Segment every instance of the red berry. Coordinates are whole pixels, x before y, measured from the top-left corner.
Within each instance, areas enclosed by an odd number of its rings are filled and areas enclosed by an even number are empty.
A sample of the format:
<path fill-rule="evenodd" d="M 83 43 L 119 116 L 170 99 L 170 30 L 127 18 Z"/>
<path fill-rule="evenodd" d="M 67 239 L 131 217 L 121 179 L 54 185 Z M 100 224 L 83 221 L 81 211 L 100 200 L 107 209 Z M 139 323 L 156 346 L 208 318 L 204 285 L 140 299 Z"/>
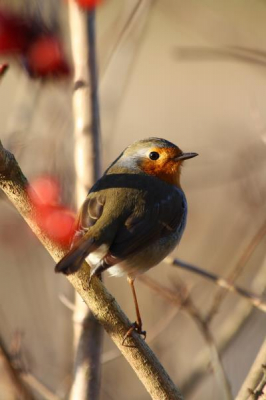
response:
<path fill-rule="evenodd" d="M 27 58 L 26 59 L 28 68 L 31 75 L 35 77 L 57 76 L 68 75 L 70 72 L 70 68 L 65 58 L 59 39 L 52 35 L 47 36 L 41 36 L 36 39 L 31 46 L 27 54 Z"/>
<path fill-rule="evenodd" d="M 101 2 L 103 0 L 75 0 L 80 6 L 81 8 L 91 10 L 98 6 Z"/>
<path fill-rule="evenodd" d="M 41 229 L 52 239 L 64 245 L 69 245 L 70 241 L 74 234 L 75 226 L 75 218 L 73 212 L 69 209 L 60 204 L 60 189 L 58 183 L 51 177 L 41 177 L 36 179 L 28 189 L 29 196 L 36 209 L 36 221 Z"/>
<path fill-rule="evenodd" d="M 48 213 L 46 217 L 43 221 L 44 228 L 47 233 L 51 237 L 55 240 L 62 243 L 69 243 L 74 233 L 74 226 L 75 220 L 73 214 L 68 211 L 67 209 L 58 207 L 52 210 Z"/>
<path fill-rule="evenodd" d="M 0 11 L 0 54 L 5 54 L 24 53 L 29 45 L 34 34 L 34 29 L 29 22 L 22 18 L 18 16 L 12 14 L 5 11 Z"/>
<path fill-rule="evenodd" d="M 51 205 L 58 204 L 60 200 L 60 191 L 58 183 L 52 178 L 47 176 L 48 177 L 40 177 L 33 181 L 30 187 L 28 192 L 32 202 L 36 205 Z"/>

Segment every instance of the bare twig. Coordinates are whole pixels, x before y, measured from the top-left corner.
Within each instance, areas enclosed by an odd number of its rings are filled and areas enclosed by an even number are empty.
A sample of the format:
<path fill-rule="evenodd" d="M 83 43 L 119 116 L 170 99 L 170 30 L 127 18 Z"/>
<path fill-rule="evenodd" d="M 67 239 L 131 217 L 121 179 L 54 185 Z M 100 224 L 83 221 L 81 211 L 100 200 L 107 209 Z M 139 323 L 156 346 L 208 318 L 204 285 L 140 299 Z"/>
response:
<path fill-rule="evenodd" d="M 174 259 L 168 256 L 164 261 L 171 265 L 180 267 L 186 270 L 197 274 L 212 281 L 219 286 L 226 290 L 237 294 L 246 299 L 255 307 L 259 309 L 264 312 L 266 312 L 266 304 L 261 297 L 244 289 L 240 287 L 235 285 L 228 280 L 221 277 L 215 274 L 200 268 L 196 266 L 178 259 Z"/>
<path fill-rule="evenodd" d="M 24 382 L 33 389 L 41 395 L 43 399 L 48 400 L 61 400 L 60 398 L 53 393 L 44 385 L 33 375 L 29 373 L 21 373 L 21 377 Z"/>
<path fill-rule="evenodd" d="M 80 9 L 76 1 L 69 1 L 69 17 L 73 59 L 75 70 L 73 100 L 73 113 L 75 124 L 74 136 L 75 140 L 75 166 L 77 179 L 76 184 L 76 201 L 78 208 L 84 200 L 89 189 L 100 176 L 100 152 L 99 148 L 100 136 L 97 71 L 96 59 L 95 26 L 95 14 L 93 10 L 86 13 Z M 103 332 L 101 326 L 76 292 L 75 309 L 73 317 L 74 327 L 74 349 L 76 353 L 74 379 L 71 391 L 70 399 L 91 400 L 98 400 L 100 391 L 100 357 L 102 345 Z"/>
<path fill-rule="evenodd" d="M 236 279 L 241 273 L 246 264 L 257 247 L 266 234 L 266 222 L 264 221 L 262 225 L 248 244 L 241 255 L 232 272 L 226 280 L 233 283 Z M 227 292 L 221 289 L 217 294 L 214 299 L 212 306 L 205 319 L 209 322 L 211 321 L 218 310 L 220 305 L 226 296 Z"/>
<path fill-rule="evenodd" d="M 59 295 L 59 299 L 62 303 L 63 304 L 71 311 L 73 312 L 75 309 L 75 304 L 68 299 L 65 295 L 61 294 Z"/>
<path fill-rule="evenodd" d="M 142 276 L 138 279 L 166 300 L 171 303 L 180 306 L 180 301 L 183 308 L 192 318 L 196 323 L 209 349 L 210 354 L 210 358 L 213 369 L 217 382 L 220 387 L 222 393 L 224 393 L 224 399 L 228 400 L 232 400 L 232 395 L 229 383 L 222 365 L 221 359 L 216 346 L 212 335 L 207 324 L 197 308 L 188 294 L 184 295 L 186 292 L 186 288 L 184 284 L 180 283 L 178 285 L 177 290 L 172 290 L 163 286 L 157 282 L 153 279 L 147 276 Z"/>
<path fill-rule="evenodd" d="M 34 396 L 28 388 L 23 382 L 18 371 L 13 367 L 11 360 L 5 347 L 1 339 L 0 340 L 0 361 L 3 363 L 5 371 L 6 371 L 12 383 L 12 388 L 16 397 L 17 398 L 21 400 L 34 400 Z"/>
<path fill-rule="evenodd" d="M 238 394 L 234 400 L 245 400 L 252 399 L 256 400 L 260 398 L 266 385 L 266 375 L 265 371 L 266 361 L 266 339 L 265 339 L 257 356 Z"/>
<path fill-rule="evenodd" d="M 216 342 L 220 355 L 224 351 L 241 328 L 249 316 L 253 308 L 251 303 L 246 301 L 239 301 L 229 315 L 231 317 L 226 319 L 216 332 L 215 339 L 216 337 Z M 208 349 L 202 349 L 194 361 L 193 366 L 182 385 L 182 391 L 186 397 L 195 389 L 208 370 L 209 364 L 209 353 Z M 262 266 L 250 284 L 259 292 L 263 291 L 265 286 L 265 277 L 266 261 L 262 265 Z"/>
<path fill-rule="evenodd" d="M 141 17 L 145 16 L 146 11 L 145 8 L 149 9 L 150 5 L 155 1 L 153 0 L 138 0 L 127 17 L 119 34 L 113 46 L 112 50 L 103 67 L 102 75 L 105 73 L 112 61 L 112 60 L 115 56 L 120 46 L 128 35 L 129 35 L 136 23 L 137 20 Z M 126 7 L 128 7 L 129 6 L 125 3 Z"/>
<path fill-rule="evenodd" d="M 33 394 L 30 390 L 30 388 L 42 395 L 42 398 L 46 400 L 61 400 L 30 373 L 27 371 L 26 373 L 22 361 L 17 359 L 21 357 L 21 334 L 16 331 L 11 350 L 8 353 L 0 337 L 0 361 L 4 366 L 5 371 L 7 372 L 10 379 L 12 383 L 12 388 L 17 399 L 22 400 L 33 400 L 34 398 Z"/>
<path fill-rule="evenodd" d="M 243 325 L 247 319 L 250 314 L 252 307 L 249 303 L 240 303 L 234 312 L 230 313 L 230 318 L 224 323 L 220 327 L 219 331 L 217 333 L 215 338 L 216 344 L 219 354 L 222 354 L 232 340 Z M 199 353 L 195 359 L 192 367 L 182 384 L 182 392 L 186 398 L 188 396 L 197 388 L 198 385 L 206 375 L 210 368 L 210 352 L 209 348 L 202 348 Z"/>
<path fill-rule="evenodd" d="M 154 400 L 180 400 L 183 398 L 179 390 L 174 384 L 154 354 L 148 346 L 138 334 L 134 332 L 131 338 L 128 338 L 127 346 L 122 346 L 122 341 L 131 324 L 114 299 L 98 279 L 94 278 L 89 286 L 88 279 L 90 272 L 89 264 L 83 263 L 82 268 L 74 274 L 67 277 L 70 282 L 93 312 L 94 316 L 100 321 L 106 331 L 125 357 Z M 69 251 L 54 241 L 38 226 L 36 216 L 39 212 L 32 203 L 27 192 L 27 181 L 25 177 L 22 173 L 13 155 L 6 151 L 0 141 L 0 186 L 39 239 L 57 262 Z"/>
<path fill-rule="evenodd" d="M 124 90 L 127 83 L 128 77 L 134 63 L 133 62 L 139 47 L 140 38 L 144 34 L 146 25 L 154 0 L 137 0 L 134 2 L 123 2 L 123 9 L 124 11 L 121 25 L 121 29 L 116 36 L 110 53 L 106 58 L 106 50 L 102 56 L 101 81 L 100 85 L 101 89 L 101 96 L 103 107 L 104 117 L 102 121 L 105 143 L 107 147 L 112 146 L 115 133 L 113 130 L 114 123 L 122 96 Z"/>
<path fill-rule="evenodd" d="M 264 66 L 265 68 L 266 62 L 266 52 L 262 50 L 258 49 L 247 48 L 239 46 L 218 47 L 214 48 L 215 47 L 185 46 L 176 48 L 176 54 L 179 60 L 192 61 L 224 61 L 234 59 L 238 61 L 256 65 Z"/>

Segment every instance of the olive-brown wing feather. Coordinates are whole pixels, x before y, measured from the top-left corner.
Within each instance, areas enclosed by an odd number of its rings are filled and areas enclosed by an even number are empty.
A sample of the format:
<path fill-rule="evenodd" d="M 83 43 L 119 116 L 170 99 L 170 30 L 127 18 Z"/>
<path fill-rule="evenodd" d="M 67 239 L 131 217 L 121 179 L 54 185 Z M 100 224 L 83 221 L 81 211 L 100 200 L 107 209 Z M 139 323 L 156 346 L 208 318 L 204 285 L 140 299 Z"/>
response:
<path fill-rule="evenodd" d="M 171 234 L 180 232 L 180 238 L 184 227 L 186 216 L 186 206 L 183 194 L 173 190 L 173 193 L 161 199 L 154 203 L 153 199 L 147 202 L 145 209 L 139 214 L 133 212 L 119 229 L 110 248 L 110 253 L 114 256 L 120 259 L 125 259 L 130 255 L 139 251 L 148 246 L 154 241 L 162 237 L 166 237 Z"/>

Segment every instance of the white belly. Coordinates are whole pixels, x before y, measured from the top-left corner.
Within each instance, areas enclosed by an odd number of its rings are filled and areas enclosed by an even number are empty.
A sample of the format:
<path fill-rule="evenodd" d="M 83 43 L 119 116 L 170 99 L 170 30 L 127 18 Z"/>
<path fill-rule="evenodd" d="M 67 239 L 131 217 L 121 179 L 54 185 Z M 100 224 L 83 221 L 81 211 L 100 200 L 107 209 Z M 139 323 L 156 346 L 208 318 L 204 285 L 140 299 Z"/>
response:
<path fill-rule="evenodd" d="M 103 244 L 96 250 L 95 251 L 90 253 L 86 258 L 86 260 L 93 269 L 107 253 L 109 248 L 106 244 Z"/>
<path fill-rule="evenodd" d="M 143 249 L 138 253 L 130 256 L 125 260 L 114 266 L 109 268 L 108 271 L 112 276 L 116 276 L 120 277 L 126 274 L 134 279 L 139 275 L 144 273 L 151 268 L 158 264 L 175 248 L 179 241 L 179 236 L 173 234 L 171 238 L 161 238 L 148 247 Z"/>

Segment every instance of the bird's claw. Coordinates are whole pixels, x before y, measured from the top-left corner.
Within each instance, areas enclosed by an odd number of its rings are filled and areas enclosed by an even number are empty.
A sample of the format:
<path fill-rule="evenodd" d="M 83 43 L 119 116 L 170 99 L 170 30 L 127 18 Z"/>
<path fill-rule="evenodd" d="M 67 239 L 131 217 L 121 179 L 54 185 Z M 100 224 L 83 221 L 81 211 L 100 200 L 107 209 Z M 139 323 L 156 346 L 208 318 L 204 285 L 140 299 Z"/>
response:
<path fill-rule="evenodd" d="M 143 339 L 146 340 L 146 331 L 144 331 L 142 330 L 142 326 L 137 322 L 135 321 L 131 326 L 125 335 L 122 342 L 122 344 L 123 346 L 127 338 L 131 336 L 133 331 L 137 332 L 139 335 L 143 336 Z"/>

